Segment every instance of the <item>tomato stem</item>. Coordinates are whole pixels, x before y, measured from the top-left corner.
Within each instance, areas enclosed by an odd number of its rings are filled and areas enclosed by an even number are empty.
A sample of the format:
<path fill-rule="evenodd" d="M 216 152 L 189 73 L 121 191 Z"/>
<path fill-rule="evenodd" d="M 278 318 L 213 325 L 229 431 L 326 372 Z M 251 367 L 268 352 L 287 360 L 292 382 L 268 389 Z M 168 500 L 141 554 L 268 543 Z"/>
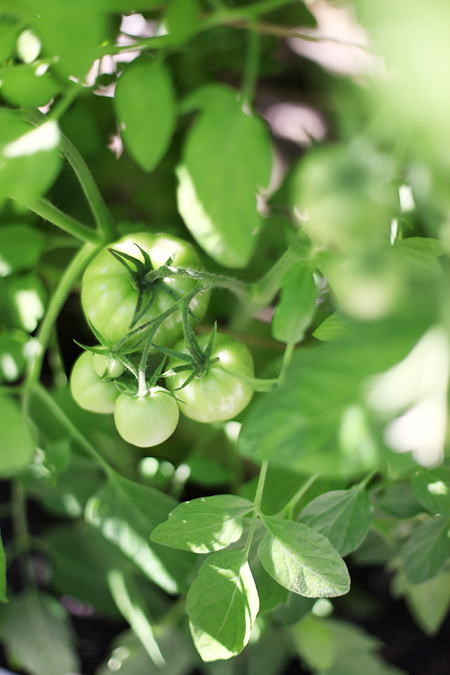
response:
<path fill-rule="evenodd" d="M 261 467 L 258 482 L 255 497 L 251 524 L 244 550 L 244 557 L 247 561 L 249 553 L 255 529 L 257 519 L 260 513 L 263 491 L 268 469 L 268 460 L 263 460 Z"/>

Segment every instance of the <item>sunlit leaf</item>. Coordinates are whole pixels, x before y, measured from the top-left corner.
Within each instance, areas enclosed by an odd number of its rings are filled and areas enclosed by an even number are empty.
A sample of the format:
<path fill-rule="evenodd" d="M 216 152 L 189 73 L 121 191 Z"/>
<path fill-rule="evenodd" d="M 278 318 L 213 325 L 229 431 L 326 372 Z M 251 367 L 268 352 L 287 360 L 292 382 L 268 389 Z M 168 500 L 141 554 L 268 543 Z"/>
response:
<path fill-rule="evenodd" d="M 411 491 L 421 504 L 432 512 L 438 514 L 450 517 L 450 460 L 446 459 L 441 467 L 435 469 L 429 470 L 422 468 L 415 473 L 411 480 Z"/>
<path fill-rule="evenodd" d="M 247 562 L 245 562 L 241 551 L 220 551 L 210 555 L 202 565 L 197 576 L 188 593 L 187 600 L 187 611 L 189 616 L 191 632 L 198 652 L 204 661 L 214 661 L 220 659 L 228 659 L 241 652 L 248 642 L 259 607 L 258 594 Z"/>
<path fill-rule="evenodd" d="M 206 553 L 219 550 L 238 540 L 243 532 L 243 517 L 252 510 L 253 504 L 245 499 L 231 495 L 217 495 L 209 497 L 196 499 L 181 504 L 170 513 L 168 520 L 157 527 L 151 534 L 151 540 L 164 545 L 197 553 Z"/>

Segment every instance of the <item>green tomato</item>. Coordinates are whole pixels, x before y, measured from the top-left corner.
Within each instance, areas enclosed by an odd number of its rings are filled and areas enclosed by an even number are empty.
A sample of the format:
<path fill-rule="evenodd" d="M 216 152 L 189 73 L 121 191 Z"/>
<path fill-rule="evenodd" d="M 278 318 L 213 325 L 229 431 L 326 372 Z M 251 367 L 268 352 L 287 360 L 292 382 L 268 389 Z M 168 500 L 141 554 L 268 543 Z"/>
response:
<path fill-rule="evenodd" d="M 129 330 L 138 298 L 138 291 L 124 267 L 105 247 L 88 266 L 83 277 L 81 293 L 82 306 L 85 314 L 102 336 L 113 343 L 122 338 Z M 109 247 L 128 254 L 139 260 L 144 260 L 136 244 L 147 252 L 155 270 L 163 265 L 172 257 L 174 266 L 182 268 L 200 268 L 199 256 L 191 245 L 175 237 L 161 234 L 140 233 L 127 235 Z M 157 332 L 154 339 L 156 343 L 166 346 L 174 343 L 182 333 L 181 313 L 177 311 L 166 319 Z M 160 287 L 156 291 L 155 301 L 138 323 L 136 327 L 145 323 L 173 306 L 174 298 Z M 166 289 L 171 289 L 180 295 L 184 295 L 192 289 L 196 282 L 186 277 L 170 277 L 163 281 Z M 204 317 L 209 299 L 209 292 L 196 295 L 189 306 L 198 321 Z"/>
<path fill-rule="evenodd" d="M 132 397 L 121 393 L 116 402 L 114 413 L 114 418 L 117 430 L 125 441 L 139 447 L 151 447 L 162 443 L 172 435 L 178 423 L 179 411 L 175 400 L 163 387 L 153 387 L 146 396 Z"/>
<path fill-rule="evenodd" d="M 93 354 L 93 365 L 94 369 L 99 376 L 103 378 L 106 377 L 112 379 L 118 378 L 123 374 L 125 367 L 121 361 L 114 356 L 110 357 L 102 354 Z"/>
<path fill-rule="evenodd" d="M 205 375 L 197 379 L 192 380 L 188 385 L 177 392 L 181 412 L 191 419 L 201 422 L 208 423 L 228 420 L 233 418 L 245 408 L 253 396 L 253 389 L 241 379 L 231 373 L 248 377 L 254 377 L 253 361 L 249 350 L 245 345 L 232 338 L 222 334 L 217 334 L 211 358 L 219 358 L 218 362 L 211 367 Z M 179 389 L 190 375 L 192 371 L 183 371 L 167 379 L 167 385 L 172 390 Z M 208 345 L 209 335 L 203 335 L 198 338 L 199 345 L 203 350 Z M 167 368 L 173 368 L 184 364 L 182 360 L 171 358 Z M 179 352 L 189 353 L 184 343 L 180 341 L 175 348 Z M 225 372 L 221 366 L 232 372 Z"/>
<path fill-rule="evenodd" d="M 111 413 L 114 411 L 116 399 L 118 398 L 119 392 L 114 383 L 103 381 L 101 377 L 96 372 L 93 364 L 94 354 L 88 351 L 84 351 L 78 358 L 73 367 L 70 378 L 70 386 L 72 395 L 75 401 L 83 408 L 92 412 L 103 413 Z"/>

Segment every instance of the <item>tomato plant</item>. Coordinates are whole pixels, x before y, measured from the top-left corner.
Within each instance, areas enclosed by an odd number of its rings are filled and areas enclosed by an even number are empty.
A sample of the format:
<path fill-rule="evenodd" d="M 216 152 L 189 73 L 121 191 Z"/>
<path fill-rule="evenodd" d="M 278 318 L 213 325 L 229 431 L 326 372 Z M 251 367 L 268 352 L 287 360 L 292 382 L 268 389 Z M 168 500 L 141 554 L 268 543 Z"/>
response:
<path fill-rule="evenodd" d="M 116 401 L 114 411 L 114 419 L 118 432 L 127 442 L 140 447 L 150 447 L 160 444 L 169 438 L 175 430 L 178 422 L 179 412 L 175 401 L 166 390 L 160 387 L 154 387 L 144 396 L 132 397 L 122 393 Z"/>
<path fill-rule="evenodd" d="M 188 417 L 197 421 L 207 423 L 223 421 L 234 418 L 247 406 L 253 395 L 253 389 L 244 379 L 254 377 L 253 359 L 250 352 L 245 345 L 223 334 L 216 334 L 213 348 L 210 355 L 211 360 L 216 360 L 202 376 L 193 379 L 183 388 L 184 383 L 190 378 L 192 371 L 184 370 L 167 379 L 167 383 L 170 389 L 177 392 L 181 412 Z M 203 335 L 197 340 L 201 349 L 206 349 L 210 335 Z M 168 363 L 169 368 L 174 369 L 183 365 L 183 361 L 174 357 Z M 181 352 L 190 353 L 184 343 L 180 342 L 176 347 Z"/>
<path fill-rule="evenodd" d="M 186 277 L 157 278 L 153 281 L 147 281 L 144 274 L 167 264 L 185 268 L 199 268 L 200 261 L 193 247 L 179 238 L 162 234 L 138 233 L 126 236 L 101 251 L 88 266 L 83 276 L 81 298 L 85 314 L 102 336 L 114 343 L 124 336 L 130 328 L 140 292 L 142 296 L 142 315 L 133 327 L 136 328 L 165 312 L 179 298 L 186 294 L 196 282 Z M 158 330 L 155 339 L 164 344 L 173 344 L 182 332 L 180 315 L 175 312 L 165 320 Z M 132 263 L 128 269 L 110 253 L 110 249 L 133 257 L 144 265 L 143 251 L 149 256 L 149 265 L 147 270 L 135 270 Z M 190 310 L 197 320 L 202 320 L 208 303 L 208 293 L 195 296 L 190 305 Z"/>
<path fill-rule="evenodd" d="M 449 3 L 264 0 L 92 0 L 82 3 L 20 0 L 0 5 L 0 474 L 3 484 L 0 512 L 0 667 L 29 675 L 167 673 L 181 675 L 322 674 L 447 675 L 450 621 L 450 509 L 449 406 L 450 358 L 450 207 L 446 140 L 450 135 Z"/>

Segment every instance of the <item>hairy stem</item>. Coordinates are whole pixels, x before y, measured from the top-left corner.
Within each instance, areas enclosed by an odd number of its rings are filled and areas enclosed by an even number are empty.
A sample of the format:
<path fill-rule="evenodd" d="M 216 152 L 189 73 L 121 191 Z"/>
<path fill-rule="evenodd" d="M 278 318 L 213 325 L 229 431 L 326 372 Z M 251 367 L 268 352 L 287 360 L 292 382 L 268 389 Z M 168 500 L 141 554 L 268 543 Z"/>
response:
<path fill-rule="evenodd" d="M 258 516 L 261 508 L 262 496 L 267 473 L 268 467 L 268 461 L 266 460 L 262 462 L 255 496 L 254 503 L 254 508 L 250 527 L 244 551 L 245 560 L 247 560 L 249 553 L 255 529 Z"/>

